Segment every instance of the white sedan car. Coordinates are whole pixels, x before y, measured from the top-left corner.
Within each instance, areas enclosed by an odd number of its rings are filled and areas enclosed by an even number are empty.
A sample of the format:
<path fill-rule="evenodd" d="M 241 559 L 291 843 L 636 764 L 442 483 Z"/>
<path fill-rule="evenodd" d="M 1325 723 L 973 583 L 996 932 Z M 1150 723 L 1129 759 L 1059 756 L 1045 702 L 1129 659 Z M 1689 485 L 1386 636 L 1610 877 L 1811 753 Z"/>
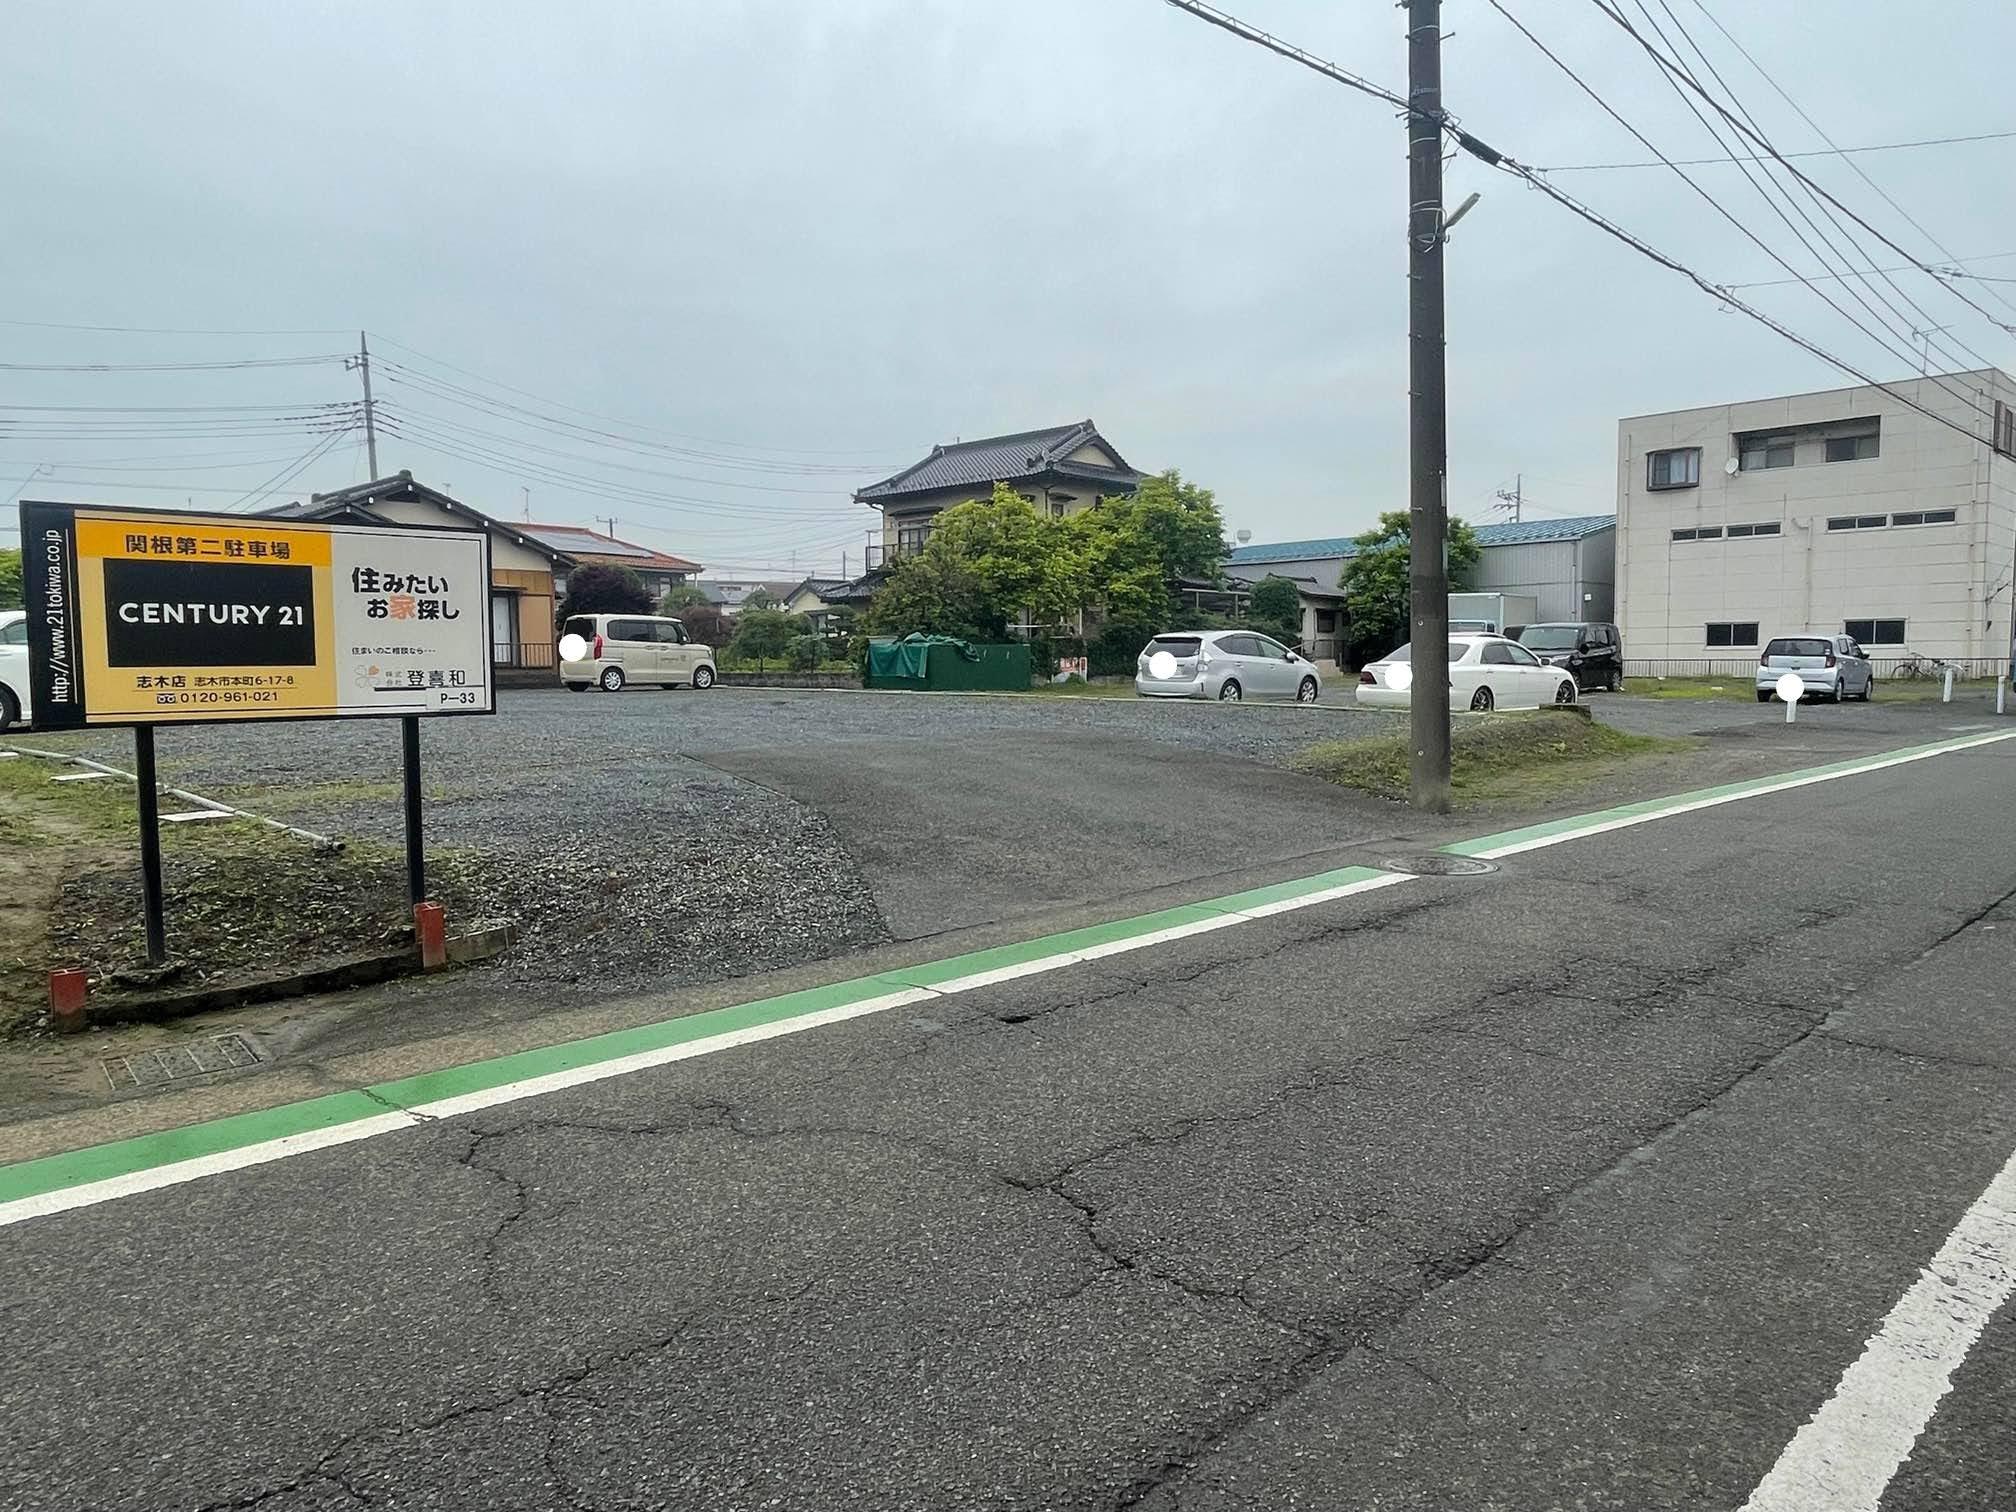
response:
<path fill-rule="evenodd" d="M 1577 699 L 1576 682 L 1568 670 L 1547 665 L 1520 643 L 1493 633 L 1463 633 L 1450 636 L 1448 650 L 1452 708 L 1484 712 L 1496 709 L 1537 707 L 1547 704 L 1573 704 Z M 1355 699 L 1361 706 L 1403 708 L 1409 706 L 1412 672 L 1410 645 L 1404 645 L 1361 671 Z"/>
<path fill-rule="evenodd" d="M 27 615 L 21 611 L 0 612 L 0 732 L 5 732 L 13 724 L 25 720 L 30 712 L 28 682 Z"/>

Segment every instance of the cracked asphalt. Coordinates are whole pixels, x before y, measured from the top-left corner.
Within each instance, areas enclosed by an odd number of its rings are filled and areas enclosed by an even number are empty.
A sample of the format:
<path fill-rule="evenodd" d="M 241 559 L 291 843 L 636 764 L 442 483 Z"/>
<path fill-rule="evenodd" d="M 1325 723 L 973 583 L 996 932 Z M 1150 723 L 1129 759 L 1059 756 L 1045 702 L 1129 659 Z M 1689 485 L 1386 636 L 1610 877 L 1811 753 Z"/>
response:
<path fill-rule="evenodd" d="M 11 1509 L 708 1509 L 1149 1509 L 1154 1512 L 1737 1509 L 2016 1146 L 2016 1018 L 2007 1011 L 2016 908 L 2016 748 L 2000 745 L 1699 811 L 1510 858 L 1491 877 L 1431 879 L 7 1228 L 0 1306 L 0 1507 Z M 1882 1502 L 1882 1512 L 2016 1508 L 2016 1320 L 2002 1307 Z"/>

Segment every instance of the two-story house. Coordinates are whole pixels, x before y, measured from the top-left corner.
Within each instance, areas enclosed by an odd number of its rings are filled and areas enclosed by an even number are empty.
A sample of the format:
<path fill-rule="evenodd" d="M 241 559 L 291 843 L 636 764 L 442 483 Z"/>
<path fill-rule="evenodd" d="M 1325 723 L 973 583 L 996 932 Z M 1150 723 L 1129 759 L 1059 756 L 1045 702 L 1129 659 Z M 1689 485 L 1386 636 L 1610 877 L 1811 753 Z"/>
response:
<path fill-rule="evenodd" d="M 881 551 L 871 553 L 870 568 L 921 549 L 930 536 L 938 513 L 955 504 L 991 497 L 995 484 L 1006 483 L 1043 513 L 1060 518 L 1093 506 L 1101 497 L 1134 494 L 1142 478 L 1101 435 L 1090 418 L 1074 424 L 935 446 L 929 455 L 892 476 L 857 491 L 855 500 L 882 512 Z"/>

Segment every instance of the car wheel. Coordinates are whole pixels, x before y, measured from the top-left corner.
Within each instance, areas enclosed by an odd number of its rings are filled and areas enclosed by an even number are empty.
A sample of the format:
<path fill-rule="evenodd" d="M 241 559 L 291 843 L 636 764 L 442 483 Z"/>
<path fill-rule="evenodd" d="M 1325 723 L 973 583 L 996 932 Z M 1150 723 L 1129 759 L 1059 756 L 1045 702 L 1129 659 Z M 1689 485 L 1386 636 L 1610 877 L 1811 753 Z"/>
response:
<path fill-rule="evenodd" d="M 621 668 L 614 666 L 604 669 L 598 681 L 603 690 L 613 693 L 618 692 L 624 687 L 626 679 Z"/>
<path fill-rule="evenodd" d="M 569 691 L 578 693 L 587 691 L 590 685 L 589 683 L 577 681 L 570 681 L 564 685 Z"/>
<path fill-rule="evenodd" d="M 1576 702 L 1577 692 L 1577 686 L 1573 680 L 1565 680 L 1558 684 L 1554 702 L 1558 705 L 1571 705 Z"/>
<path fill-rule="evenodd" d="M 0 687 L 0 732 L 6 732 L 21 719 L 20 708 L 14 694 L 8 688 Z"/>
<path fill-rule="evenodd" d="M 1494 706 L 1494 697 L 1489 687 L 1480 686 L 1474 692 L 1469 705 L 1470 710 L 1476 712 L 1490 712 Z"/>
<path fill-rule="evenodd" d="M 1624 679 L 1620 668 L 1613 668 L 1610 672 L 1606 683 L 1607 691 L 1613 693 L 1622 693 Z"/>
<path fill-rule="evenodd" d="M 1319 693 L 1319 685 L 1317 679 L 1313 677 L 1305 677 L 1298 688 L 1297 701 L 1301 703 L 1312 704 L 1318 701 Z"/>
<path fill-rule="evenodd" d="M 711 687 L 715 681 L 715 672 L 713 667 L 703 665 L 695 669 L 692 681 L 694 688 L 703 690 Z"/>
<path fill-rule="evenodd" d="M 1243 695 L 1240 685 L 1236 680 L 1228 678 L 1221 686 L 1218 695 L 1219 701 L 1242 701 Z"/>
<path fill-rule="evenodd" d="M 1866 703 L 1873 699 L 1874 677 L 1873 670 L 1870 675 L 1865 681 L 1864 687 L 1859 700 Z"/>
<path fill-rule="evenodd" d="M 1760 689 L 1756 694 L 1757 702 L 1761 704 L 1769 703 L 1773 697 L 1772 693 Z"/>

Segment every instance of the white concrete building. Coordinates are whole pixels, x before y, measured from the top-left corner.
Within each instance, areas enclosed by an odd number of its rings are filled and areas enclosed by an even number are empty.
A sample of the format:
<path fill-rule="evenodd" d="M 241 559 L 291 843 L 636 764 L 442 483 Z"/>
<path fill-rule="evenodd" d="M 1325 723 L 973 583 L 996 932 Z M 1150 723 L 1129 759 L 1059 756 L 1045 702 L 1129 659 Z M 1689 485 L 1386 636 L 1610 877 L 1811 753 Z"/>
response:
<path fill-rule="evenodd" d="M 2011 647 L 2012 579 L 2016 579 L 2016 380 L 1994 369 L 1905 380 L 1884 388 L 1860 387 L 1627 418 L 1619 422 L 1616 571 L 1620 629 L 1630 663 L 1732 661 L 1752 658 L 1771 636 L 1807 630 L 1854 634 L 1879 662 L 1912 653 L 1983 663 L 2009 658 Z"/>

